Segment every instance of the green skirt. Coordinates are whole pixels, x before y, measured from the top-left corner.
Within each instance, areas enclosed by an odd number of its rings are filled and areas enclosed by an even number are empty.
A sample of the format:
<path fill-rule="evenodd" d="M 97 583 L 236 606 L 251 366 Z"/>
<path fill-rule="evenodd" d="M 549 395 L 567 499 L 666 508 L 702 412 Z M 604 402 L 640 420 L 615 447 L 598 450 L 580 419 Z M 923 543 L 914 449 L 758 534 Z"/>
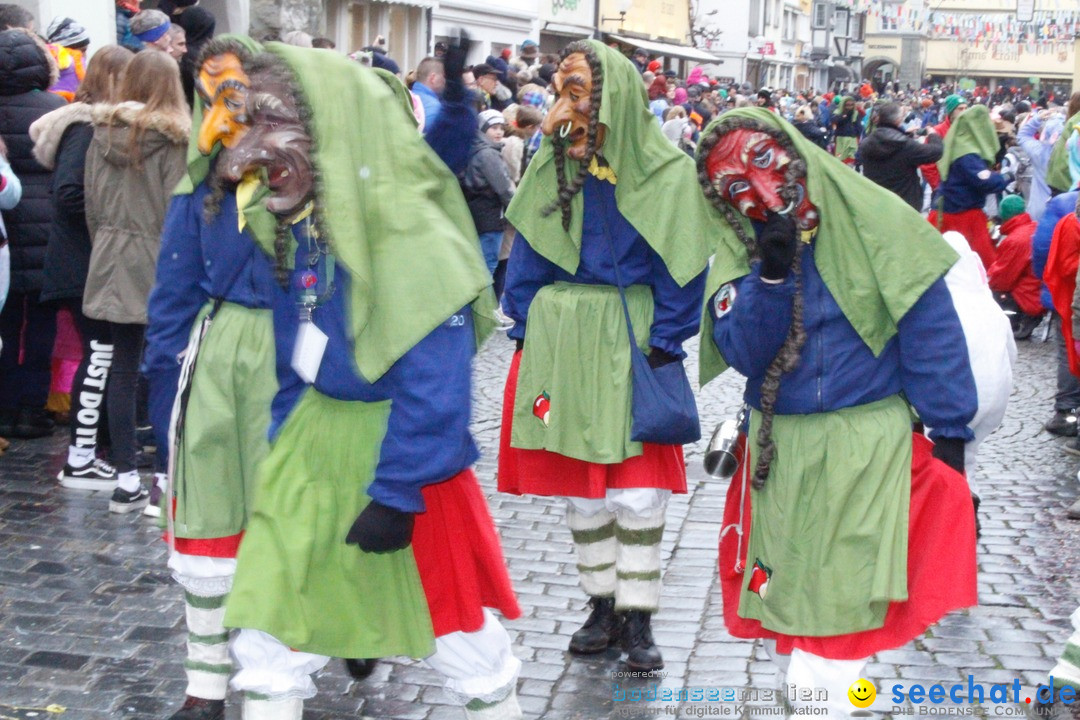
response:
<path fill-rule="evenodd" d="M 858 148 L 858 138 L 845 136 L 839 136 L 835 138 L 835 148 L 834 155 L 842 161 L 855 160 Z"/>
<path fill-rule="evenodd" d="M 631 441 L 631 350 L 619 290 L 613 286 L 557 283 L 541 288 L 530 305 L 514 406 L 511 446 L 518 449 L 545 450 L 587 462 L 614 464 L 642 454 L 642 443 Z M 647 350 L 653 312 L 651 290 L 644 286 L 632 286 L 625 291 L 638 347 Z"/>
<path fill-rule="evenodd" d="M 190 392 L 179 451 L 175 459 L 173 478 L 176 506 L 174 531 L 178 538 L 201 539 L 233 536 L 244 529 L 251 509 L 258 467 L 269 451 L 267 432 L 270 422 L 270 405 L 277 391 L 272 312 L 267 309 L 252 309 L 231 303 L 223 303 L 200 347 Z M 202 309 L 193 326 L 196 333 L 210 308 L 209 304 Z"/>
<path fill-rule="evenodd" d="M 254 511 L 239 550 L 237 569 L 225 616 L 226 627 L 261 629 L 293 649 L 334 657 L 369 658 L 403 655 L 419 658 L 434 652 L 434 638 L 428 607 L 411 548 L 387 554 L 366 553 L 344 541 L 350 527 L 369 500 L 366 491 L 374 476 L 390 410 L 390 402 L 372 403 L 337 401 L 308 388 L 285 422 L 262 467 Z"/>
<path fill-rule="evenodd" d="M 777 450 L 765 488 L 752 491 L 751 532 L 747 555 L 746 579 L 739 605 L 739 616 L 759 620 L 766 629 L 789 635 L 832 636 L 882 627 L 889 602 L 907 600 L 907 552 L 911 473 L 911 411 L 899 395 L 869 404 L 821 414 L 774 416 L 773 437 Z M 762 416 L 756 411 L 751 414 L 750 439 L 756 438 Z M 765 591 L 758 586 L 767 578 Z"/>

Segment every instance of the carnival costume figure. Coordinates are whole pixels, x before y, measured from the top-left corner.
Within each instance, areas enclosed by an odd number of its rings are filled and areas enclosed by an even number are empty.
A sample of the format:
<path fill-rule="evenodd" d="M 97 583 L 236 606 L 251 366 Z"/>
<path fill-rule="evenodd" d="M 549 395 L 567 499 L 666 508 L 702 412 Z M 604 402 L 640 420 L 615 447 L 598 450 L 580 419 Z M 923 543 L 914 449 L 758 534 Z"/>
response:
<path fill-rule="evenodd" d="M 708 252 L 705 240 L 724 226 L 695 189 L 693 161 L 665 139 L 650 111 L 640 76 L 627 58 L 596 41 L 582 41 L 566 47 L 553 80 L 558 99 L 541 127 L 545 136 L 506 214 L 518 232 L 508 264 L 503 308 L 515 324 L 508 334 L 518 342 L 505 389 L 498 478 L 501 492 L 566 497 L 582 587 L 590 597 L 591 615 L 569 642 L 572 653 L 597 653 L 621 642 L 631 669 L 650 672 L 664 666 L 651 634 L 651 616 L 659 609 L 661 589 L 660 547 L 669 495 L 687 491 L 682 446 L 631 440 L 631 353 L 645 353 L 652 369 L 684 360 L 682 345 L 698 328 Z"/>
<path fill-rule="evenodd" d="M 949 611 L 976 603 L 974 512 L 964 476 L 964 443 L 975 438 L 969 425 L 977 410 L 976 388 L 961 324 L 944 277 L 958 256 L 903 200 L 852 172 L 771 113 L 742 108 L 726 114 L 704 133 L 697 162 L 703 191 L 725 217 L 746 250 L 741 252 L 728 233 L 717 238 L 718 251 L 711 267 L 702 342 L 702 379 L 705 383 L 729 365 L 748 377 L 744 398 L 749 409 L 741 467 L 728 491 L 719 554 L 726 626 L 734 637 L 765 637 L 773 657 L 796 687 L 827 688 L 829 715 L 846 718 L 853 709 L 845 694 L 873 653 L 909 642 Z M 912 432 L 913 410 L 931 431 L 933 441 Z"/>
<path fill-rule="evenodd" d="M 273 44 L 244 68 L 252 82 L 245 109 L 251 128 L 229 155 L 232 178 L 259 176 L 270 194 L 243 211 L 257 239 L 273 259 L 279 283 L 287 290 L 273 308 L 279 389 L 271 406 L 270 453 L 260 469 L 259 492 L 239 554 L 224 625 L 242 629 L 233 647 L 240 669 L 232 685 L 245 693 L 245 719 L 300 719 L 303 700 L 316 692 L 310 676 L 332 656 L 357 658 L 399 655 L 421 658 L 445 676 L 447 693 L 464 704 L 467 718 L 521 718 L 515 691 L 520 662 L 512 655 L 509 636 L 489 607 L 511 618 L 520 615 L 486 503 L 470 467 L 479 454 L 469 432 L 471 359 L 493 318 L 494 298 L 462 195 L 450 172 L 422 139 L 400 96 L 371 70 L 329 52 Z"/>
<path fill-rule="evenodd" d="M 169 567 L 184 591 L 187 628 L 186 702 L 172 720 L 211 720 L 224 717 L 224 700 L 233 667 L 223 620 L 225 603 L 235 571 L 237 550 L 252 509 L 257 466 L 267 454 L 270 405 L 277 387 L 271 306 L 275 295 L 284 295 L 274 278 L 272 263 L 238 221 L 236 188 L 223 175 L 226 154 L 247 129 L 240 120 L 249 84 L 241 64 L 259 49 L 251 40 L 238 36 L 221 36 L 206 45 L 198 65 L 196 109 L 188 155 L 188 173 L 175 194 L 165 224 L 155 286 L 151 293 L 144 370 L 150 381 L 150 411 L 160 453 L 169 457 L 169 484 L 160 501 L 168 515 Z"/>

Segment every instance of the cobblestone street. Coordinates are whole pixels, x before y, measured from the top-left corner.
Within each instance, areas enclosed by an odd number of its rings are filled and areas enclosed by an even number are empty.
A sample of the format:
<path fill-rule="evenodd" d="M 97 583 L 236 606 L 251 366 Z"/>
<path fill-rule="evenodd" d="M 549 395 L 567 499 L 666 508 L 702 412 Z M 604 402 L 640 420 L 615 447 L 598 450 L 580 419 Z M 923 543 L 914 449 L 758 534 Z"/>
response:
<path fill-rule="evenodd" d="M 15 442 L 0 462 L 0 719 L 163 720 L 184 700 L 182 594 L 165 569 L 165 548 L 155 524 L 140 515 L 109 515 L 107 494 L 61 489 L 55 477 L 62 464 L 67 432 L 59 432 L 51 439 Z M 977 480 L 982 498 L 982 536 L 979 545 L 980 604 L 969 612 L 953 614 L 911 645 L 875 656 L 866 673 L 878 688 L 878 718 L 892 713 L 889 688 L 896 684 L 967 683 L 968 674 L 986 686 L 1018 680 L 1030 697 L 1060 653 L 1069 631 L 1068 617 L 1080 601 L 1080 523 L 1067 520 L 1063 510 L 1077 497 L 1077 460 L 1063 451 L 1064 441 L 1041 431 L 1053 408 L 1054 343 L 1021 342 L 1013 399 L 1003 426 L 983 446 Z M 502 391 L 512 346 L 499 336 L 489 342 L 475 362 L 474 428 L 484 455 L 476 469 L 487 494 L 524 615 L 507 624 L 523 666 L 518 692 L 526 717 L 565 720 L 601 718 L 701 717 L 708 703 L 611 702 L 620 664 L 616 651 L 582 660 L 566 653 L 567 642 L 586 614 L 561 500 L 496 494 L 494 490 Z M 658 678 L 633 685 L 647 691 L 653 682 L 673 688 L 708 687 L 774 689 L 776 675 L 760 643 L 734 640 L 724 630 L 716 568 L 717 544 L 725 487 L 706 479 L 700 465 L 703 442 L 686 449 L 691 492 L 672 499 L 665 531 L 663 601 L 653 629 L 667 665 Z M 305 705 L 307 720 L 341 720 L 358 717 L 428 720 L 460 720 L 464 714 L 444 694 L 439 676 L 418 662 L 395 659 L 381 662 L 370 679 L 354 683 L 335 660 L 316 679 L 320 694 Z M 742 381 L 731 372 L 698 395 L 706 437 L 718 421 L 736 414 Z M 993 717 L 1001 707 L 976 706 L 975 715 Z M 239 720 L 239 698 L 232 697 L 228 718 Z"/>

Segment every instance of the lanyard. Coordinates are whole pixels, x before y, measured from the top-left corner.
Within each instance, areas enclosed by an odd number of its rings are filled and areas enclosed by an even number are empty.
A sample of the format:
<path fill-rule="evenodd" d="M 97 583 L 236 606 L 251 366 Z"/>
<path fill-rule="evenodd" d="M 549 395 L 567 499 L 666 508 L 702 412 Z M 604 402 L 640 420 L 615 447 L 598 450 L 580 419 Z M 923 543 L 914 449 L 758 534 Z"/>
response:
<path fill-rule="evenodd" d="M 307 242 L 307 267 L 300 275 L 301 292 L 298 300 L 301 321 L 311 321 L 312 311 L 317 307 L 324 304 L 333 296 L 335 289 L 334 277 L 335 267 L 335 258 L 327 243 L 322 242 L 318 230 L 312 222 L 312 213 L 304 219 L 304 232 Z M 323 273 L 321 282 L 320 271 Z"/>

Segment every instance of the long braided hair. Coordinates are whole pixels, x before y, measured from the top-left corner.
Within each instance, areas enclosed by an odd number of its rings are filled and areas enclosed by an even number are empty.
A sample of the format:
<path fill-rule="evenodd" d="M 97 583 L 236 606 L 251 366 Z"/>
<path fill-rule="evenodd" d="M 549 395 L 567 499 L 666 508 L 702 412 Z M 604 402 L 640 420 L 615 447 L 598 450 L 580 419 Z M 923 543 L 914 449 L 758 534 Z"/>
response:
<path fill-rule="evenodd" d="M 312 159 L 316 156 L 317 137 L 312 130 L 312 110 L 293 74 L 284 61 L 269 53 L 263 53 L 252 58 L 244 67 L 250 78 L 260 75 L 277 88 L 283 88 L 294 98 L 299 117 L 312 143 Z M 288 289 L 292 265 L 293 239 L 291 218 L 278 216 L 274 242 L 274 267 L 276 280 L 283 289 Z M 321 204 L 316 201 L 312 216 L 316 235 L 329 241 L 330 237 Z M 322 175 L 317 164 L 312 160 L 313 181 L 312 186 L 314 198 L 324 197 Z M 253 81 L 252 92 L 259 92 Z"/>
<path fill-rule="evenodd" d="M 798 242 L 791 270 L 796 287 L 793 303 L 792 321 L 783 344 L 767 368 L 760 390 L 762 419 L 757 438 L 759 453 L 752 481 L 753 487 L 760 490 L 765 486 L 776 451 L 772 436 L 773 418 L 782 375 L 795 369 L 799 362 L 806 335 L 803 323 L 804 298 L 802 290 L 801 263 L 803 243 Z M 768 134 L 791 156 L 792 162 L 785 168 L 785 183 L 779 192 L 781 198 L 797 205 L 803 193 L 798 181 L 806 177 L 806 164 L 786 134 L 749 118 L 731 118 L 717 123 L 712 133 L 701 139 L 697 156 L 698 178 L 705 196 L 723 216 L 747 249 L 751 258 L 761 257 L 756 239 L 746 233 L 742 219 L 731 205 L 723 200 L 713 184 L 706 167 L 706 161 L 710 152 L 727 133 L 739 129 L 747 129 Z"/>
<path fill-rule="evenodd" d="M 219 171 L 221 152 L 214 160 L 214 167 L 207 178 L 208 186 L 210 191 L 204 199 L 203 210 L 204 222 L 211 223 L 220 213 L 221 204 L 227 193 L 234 188 L 235 184 L 224 177 L 223 173 Z M 235 39 L 218 37 L 207 42 L 203 47 L 194 66 L 197 72 L 208 59 L 221 55 L 234 54 L 240 61 L 242 66 L 246 67 L 252 59 L 252 55 L 249 49 L 243 44 Z"/>
<path fill-rule="evenodd" d="M 572 54 L 579 53 L 584 55 L 589 65 L 592 76 L 592 88 L 590 97 L 591 111 L 587 131 L 586 153 L 580 164 L 576 175 L 568 181 L 565 172 L 567 144 L 556 131 L 552 136 L 555 166 L 558 185 L 558 198 L 542 210 L 544 217 L 560 209 L 563 229 L 569 233 L 571 222 L 571 203 L 574 197 L 582 188 L 589 171 L 589 165 L 598 152 L 599 116 L 603 85 L 603 69 L 599 58 L 593 48 L 585 41 L 576 41 L 566 46 L 561 54 L 560 63 Z"/>

